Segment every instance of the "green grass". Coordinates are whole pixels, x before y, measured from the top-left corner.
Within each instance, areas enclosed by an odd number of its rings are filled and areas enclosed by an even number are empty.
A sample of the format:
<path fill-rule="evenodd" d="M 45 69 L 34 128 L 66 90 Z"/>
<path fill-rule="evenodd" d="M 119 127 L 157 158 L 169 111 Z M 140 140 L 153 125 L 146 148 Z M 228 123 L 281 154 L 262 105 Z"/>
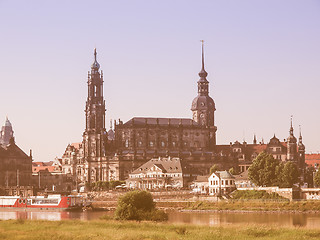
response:
<path fill-rule="evenodd" d="M 297 211 L 301 212 L 314 211 L 320 211 L 320 201 L 302 201 L 294 202 L 284 201 L 262 200 L 231 200 L 227 201 L 215 202 L 202 201 L 190 203 L 184 209 L 195 210 L 223 210 L 256 211 Z"/>
<path fill-rule="evenodd" d="M 290 201 L 282 197 L 276 193 L 267 193 L 266 191 L 258 190 L 260 191 L 254 190 L 240 190 L 242 191 L 237 190 L 232 193 L 232 199 L 261 199 L 259 200 L 266 199 L 285 200 Z"/>
<path fill-rule="evenodd" d="M 297 228 L 282 228 L 262 226 L 231 226 L 215 227 L 187 225 L 176 225 L 164 223 L 136 222 L 121 222 L 105 220 L 93 221 L 48 221 L 16 220 L 9 220 L 7 221 L 0 221 L 0 239 L 41 239 L 52 239 L 66 240 L 75 239 L 79 240 L 86 239 L 102 240 L 100 239 L 113 240 L 166 240 L 181 239 L 192 240 L 231 239 L 241 240 L 248 239 L 275 239 L 279 240 L 288 239 L 319 239 L 320 235 L 320 230 L 312 230 Z"/>

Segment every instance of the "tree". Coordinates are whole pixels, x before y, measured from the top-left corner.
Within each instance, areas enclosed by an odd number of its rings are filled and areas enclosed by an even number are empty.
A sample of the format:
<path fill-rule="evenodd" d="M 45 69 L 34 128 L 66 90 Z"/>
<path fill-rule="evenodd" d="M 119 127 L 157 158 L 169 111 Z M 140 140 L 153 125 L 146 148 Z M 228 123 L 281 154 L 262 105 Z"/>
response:
<path fill-rule="evenodd" d="M 219 167 L 215 164 L 210 168 L 210 176 L 212 173 L 216 173 L 214 172 L 219 171 Z"/>
<path fill-rule="evenodd" d="M 255 184 L 259 186 L 271 186 L 277 184 L 278 180 L 276 173 L 279 171 L 279 166 L 280 162 L 278 160 L 274 159 L 272 155 L 265 152 L 261 152 L 257 157 L 258 158 L 254 159 L 252 165 L 249 167 L 248 172 L 249 179 Z"/>
<path fill-rule="evenodd" d="M 299 174 L 298 169 L 296 164 L 290 161 L 289 161 L 284 164 L 284 165 L 280 175 L 280 179 L 283 180 L 279 182 L 279 186 L 282 187 L 292 187 L 294 183 L 297 183 L 298 181 Z"/>
<path fill-rule="evenodd" d="M 146 191 L 132 191 L 125 194 L 119 198 L 117 208 L 115 214 L 116 219 L 123 220 L 145 220 L 160 221 L 164 221 L 168 219 L 167 215 L 164 211 L 156 209 L 153 200 L 151 193 Z"/>
<path fill-rule="evenodd" d="M 320 171 L 319 170 L 315 173 L 314 178 L 314 183 L 316 186 L 320 186 Z"/>
<path fill-rule="evenodd" d="M 313 174 L 315 171 L 314 167 L 311 166 L 311 167 L 306 168 L 305 174 L 304 178 L 305 176 L 305 181 L 308 185 L 308 187 L 313 187 Z"/>
<path fill-rule="evenodd" d="M 229 172 L 233 175 L 237 175 L 238 173 L 238 171 L 233 167 L 229 169 Z"/>

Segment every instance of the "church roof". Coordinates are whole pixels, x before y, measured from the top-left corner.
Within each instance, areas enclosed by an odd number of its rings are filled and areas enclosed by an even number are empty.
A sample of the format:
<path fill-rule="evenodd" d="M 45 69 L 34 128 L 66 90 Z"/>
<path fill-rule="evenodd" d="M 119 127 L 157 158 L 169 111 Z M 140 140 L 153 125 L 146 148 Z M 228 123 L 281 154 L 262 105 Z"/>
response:
<path fill-rule="evenodd" d="M 1 156 L 12 157 L 18 157 L 29 158 L 29 156 L 14 143 L 12 143 L 6 146 L 1 146 L 0 144 L 0 154 Z"/>
<path fill-rule="evenodd" d="M 140 117 L 135 117 L 124 123 L 124 126 L 136 125 L 140 125 L 142 126 L 146 124 L 151 125 L 158 125 L 169 126 L 167 125 L 174 126 L 179 126 L 180 124 L 184 126 L 187 126 L 198 125 L 196 122 L 191 119 L 185 118 L 158 118 Z"/>

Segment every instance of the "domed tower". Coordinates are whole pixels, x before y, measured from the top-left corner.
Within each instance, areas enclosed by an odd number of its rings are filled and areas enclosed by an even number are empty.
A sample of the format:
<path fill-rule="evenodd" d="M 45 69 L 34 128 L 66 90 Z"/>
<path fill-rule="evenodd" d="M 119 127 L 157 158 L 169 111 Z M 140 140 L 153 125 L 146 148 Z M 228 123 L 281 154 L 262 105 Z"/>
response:
<path fill-rule="evenodd" d="M 292 116 L 291 119 L 291 125 L 289 133 L 289 137 L 287 139 L 287 160 L 292 161 L 297 161 L 297 140 L 293 133 Z"/>
<path fill-rule="evenodd" d="M 13 130 L 11 122 L 7 119 L 9 118 L 7 116 L 6 119 L 5 123 L 0 132 L 0 144 L 5 146 L 9 144 L 11 139 L 13 138 Z"/>
<path fill-rule="evenodd" d="M 83 138 L 84 158 L 87 163 L 88 167 L 87 172 L 87 182 L 102 180 L 100 181 L 104 181 L 107 179 L 106 172 L 102 170 L 102 162 L 105 156 L 105 147 L 106 143 L 107 135 L 105 127 L 105 103 L 103 95 L 103 73 L 99 71 L 100 65 L 97 61 L 97 52 L 94 48 L 94 61 L 91 67 L 91 72 L 88 73 L 88 95 L 86 103 L 85 113 L 86 117 L 86 126 L 85 130 L 83 134 Z"/>
<path fill-rule="evenodd" d="M 209 95 L 209 83 L 206 77 L 209 74 L 205 71 L 204 64 L 204 50 L 203 39 L 202 42 L 202 67 L 199 73 L 200 78 L 197 83 L 198 83 L 198 96 L 193 100 L 191 108 L 193 115 L 193 120 L 199 124 L 205 127 L 211 128 L 210 135 L 210 140 L 213 145 L 216 145 L 216 128 L 214 124 L 214 113 L 216 109 L 215 104 L 213 100 Z"/>

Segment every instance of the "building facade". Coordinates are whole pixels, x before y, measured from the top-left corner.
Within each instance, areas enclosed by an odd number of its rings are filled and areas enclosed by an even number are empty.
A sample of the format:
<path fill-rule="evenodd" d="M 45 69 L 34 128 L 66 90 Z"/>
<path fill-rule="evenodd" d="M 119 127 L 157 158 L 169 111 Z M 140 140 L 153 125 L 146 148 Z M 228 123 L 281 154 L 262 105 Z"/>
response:
<path fill-rule="evenodd" d="M 236 189 L 235 181 L 235 177 L 227 171 L 217 171 L 213 173 L 212 173 L 210 177 L 208 178 L 209 184 L 209 194 L 218 196 L 230 193 Z"/>
<path fill-rule="evenodd" d="M 0 188 L 6 188 L 5 192 L 9 194 L 13 192 L 18 193 L 17 189 L 24 186 L 32 186 L 32 159 L 31 150 L 29 156 L 20 149 L 16 144 L 14 139 L 12 126 L 10 122 L 7 117 L 5 124 L 2 128 L 1 133 L 0 156 Z M 22 189 L 26 189 L 30 190 L 30 188 L 20 188 Z"/>

